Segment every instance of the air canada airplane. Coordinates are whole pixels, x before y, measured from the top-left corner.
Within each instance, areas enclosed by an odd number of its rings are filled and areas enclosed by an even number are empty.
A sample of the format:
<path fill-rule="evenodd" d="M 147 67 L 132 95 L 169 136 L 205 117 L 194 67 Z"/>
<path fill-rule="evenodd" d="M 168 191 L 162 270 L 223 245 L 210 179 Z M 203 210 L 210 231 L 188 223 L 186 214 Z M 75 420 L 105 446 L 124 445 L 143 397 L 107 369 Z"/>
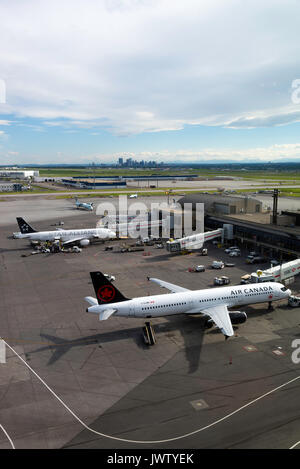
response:
<path fill-rule="evenodd" d="M 91 305 L 86 311 L 91 313 L 98 314 L 100 321 L 105 320 L 113 315 L 120 316 L 148 318 L 179 314 L 193 314 L 202 313 L 206 318 L 206 327 L 217 326 L 226 337 L 234 336 L 232 324 L 239 324 L 245 322 L 247 318 L 246 312 L 237 311 L 229 312 L 227 308 L 243 305 L 268 302 L 288 298 L 292 292 L 282 284 L 273 282 L 267 282 L 260 285 L 242 285 L 193 291 L 155 278 L 147 278 L 172 292 L 169 294 L 165 294 L 128 299 L 113 285 L 109 282 L 101 272 L 90 272 L 91 277 L 96 295 L 96 299 L 90 296 L 84 299 Z"/>
<path fill-rule="evenodd" d="M 35 230 L 22 218 L 18 217 L 17 220 L 20 229 L 20 233 L 17 238 L 28 238 L 29 240 L 42 241 L 61 241 L 65 245 L 73 243 L 77 243 L 83 246 L 89 245 L 91 240 L 97 240 L 101 239 L 103 240 L 116 238 L 116 233 L 108 228 L 74 229 L 76 230 L 65 230 L 59 229 L 55 231 L 43 231 L 39 232 Z"/>
<path fill-rule="evenodd" d="M 93 211 L 94 208 L 93 203 L 81 202 L 77 199 L 79 198 L 75 198 L 75 202 L 77 209 L 81 209 L 84 210 Z"/>

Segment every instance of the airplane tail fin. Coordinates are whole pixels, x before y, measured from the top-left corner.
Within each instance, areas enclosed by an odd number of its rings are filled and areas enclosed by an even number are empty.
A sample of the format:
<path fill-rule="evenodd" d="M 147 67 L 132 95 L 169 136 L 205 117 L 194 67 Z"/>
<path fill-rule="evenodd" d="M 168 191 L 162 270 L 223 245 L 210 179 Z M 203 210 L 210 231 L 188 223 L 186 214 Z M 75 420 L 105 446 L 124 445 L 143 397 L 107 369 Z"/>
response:
<path fill-rule="evenodd" d="M 23 219 L 24 218 L 19 217 L 17 217 L 17 222 L 20 230 L 22 234 L 28 234 L 37 232 Z"/>
<path fill-rule="evenodd" d="M 101 272 L 97 271 L 98 272 L 90 272 L 90 274 L 96 295 L 98 303 L 101 305 L 114 303 L 129 300 L 125 297 Z"/>

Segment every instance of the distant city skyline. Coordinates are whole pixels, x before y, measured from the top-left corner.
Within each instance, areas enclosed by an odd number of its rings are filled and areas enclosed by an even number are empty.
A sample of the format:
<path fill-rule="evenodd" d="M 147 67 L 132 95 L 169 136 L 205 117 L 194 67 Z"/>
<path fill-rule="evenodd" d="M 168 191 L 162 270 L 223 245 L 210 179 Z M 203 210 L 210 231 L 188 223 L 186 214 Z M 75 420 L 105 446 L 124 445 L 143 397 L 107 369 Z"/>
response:
<path fill-rule="evenodd" d="M 117 162 L 119 158 L 170 163 L 221 162 L 300 161 L 300 3 L 293 0 L 260 2 L 256 0 L 201 1 L 160 0 L 55 0 L 48 2 L 11 0 L 0 4 L 1 27 L 0 34 L 0 164 L 77 163 L 81 164 Z"/>

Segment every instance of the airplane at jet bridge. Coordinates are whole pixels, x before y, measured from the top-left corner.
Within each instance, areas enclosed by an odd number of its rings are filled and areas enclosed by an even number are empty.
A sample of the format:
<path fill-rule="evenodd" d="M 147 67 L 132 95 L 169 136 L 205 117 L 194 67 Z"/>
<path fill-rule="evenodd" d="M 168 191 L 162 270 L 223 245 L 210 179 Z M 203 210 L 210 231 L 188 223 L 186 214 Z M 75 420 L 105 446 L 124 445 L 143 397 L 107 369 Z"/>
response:
<path fill-rule="evenodd" d="M 244 323 L 247 318 L 246 312 L 228 310 L 233 307 L 261 303 L 270 302 L 287 298 L 291 295 L 291 291 L 281 284 L 272 282 L 266 283 L 260 286 L 241 285 L 192 291 L 186 288 L 155 278 L 147 278 L 168 290 L 172 293 L 127 299 L 114 285 L 113 286 L 101 272 L 90 272 L 91 277 L 95 292 L 97 298 L 89 297 L 84 298 L 90 305 L 86 311 L 90 313 L 97 314 L 100 321 L 106 320 L 112 316 L 134 317 L 147 318 L 168 316 L 178 314 L 196 314 L 200 313 L 205 316 L 207 328 L 216 325 L 227 338 L 234 335 L 232 324 Z"/>
<path fill-rule="evenodd" d="M 97 240 L 101 239 L 103 240 L 116 238 L 116 233 L 108 228 L 100 228 L 82 229 L 66 230 L 58 229 L 55 231 L 37 231 L 30 226 L 23 218 L 18 217 L 17 220 L 20 230 L 18 238 L 24 239 L 23 238 L 35 241 L 45 242 L 48 241 L 60 241 L 64 246 L 73 243 L 77 243 L 83 246 L 89 245 L 92 240 Z"/>

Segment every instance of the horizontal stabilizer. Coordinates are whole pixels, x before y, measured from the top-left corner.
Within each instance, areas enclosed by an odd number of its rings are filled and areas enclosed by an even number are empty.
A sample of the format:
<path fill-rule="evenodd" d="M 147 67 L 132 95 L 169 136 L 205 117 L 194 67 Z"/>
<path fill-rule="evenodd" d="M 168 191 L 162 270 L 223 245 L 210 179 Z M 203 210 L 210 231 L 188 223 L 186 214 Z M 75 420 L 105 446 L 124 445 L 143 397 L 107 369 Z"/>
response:
<path fill-rule="evenodd" d="M 109 309 L 105 310 L 106 311 L 100 313 L 99 316 L 99 320 L 101 321 L 106 320 L 111 316 L 118 310 L 115 309 Z"/>
<path fill-rule="evenodd" d="M 90 296 L 88 296 L 84 298 L 85 300 L 86 301 L 92 306 L 98 305 L 98 301 L 94 298 Z"/>

